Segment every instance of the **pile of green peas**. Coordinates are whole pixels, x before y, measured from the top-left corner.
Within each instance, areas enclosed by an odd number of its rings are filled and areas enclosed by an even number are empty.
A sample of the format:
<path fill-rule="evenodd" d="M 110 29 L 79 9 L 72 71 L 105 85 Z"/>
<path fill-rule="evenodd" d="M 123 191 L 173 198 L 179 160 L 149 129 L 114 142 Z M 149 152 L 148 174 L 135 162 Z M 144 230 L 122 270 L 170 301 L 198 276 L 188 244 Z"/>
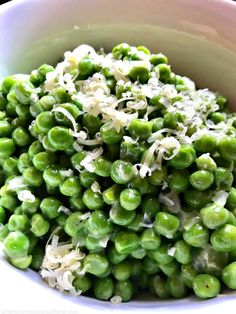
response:
<path fill-rule="evenodd" d="M 39 272 L 44 258 L 46 244 L 52 232 L 59 226 L 60 239 L 71 243 L 86 254 L 82 262 L 87 271 L 85 275 L 76 275 L 72 285 L 84 294 L 104 301 L 118 295 L 126 302 L 142 291 L 147 291 L 158 298 L 182 298 L 194 292 L 200 298 L 215 298 L 224 286 L 236 290 L 236 190 L 235 186 L 236 136 L 236 120 L 233 114 L 226 113 L 227 100 L 217 93 L 214 100 L 219 108 L 208 117 L 215 125 L 226 122 L 229 118 L 233 120 L 226 134 L 218 138 L 211 133 L 202 135 L 190 144 L 182 144 L 176 156 L 169 160 L 164 160 L 161 169 L 156 169 L 148 176 L 141 178 L 134 165 L 142 163 L 149 147 L 147 139 L 154 133 L 166 128 L 179 131 L 179 126 L 185 123 L 185 117 L 178 112 L 168 112 L 161 103 L 160 96 L 146 97 L 147 103 L 156 109 L 148 116 L 148 121 L 144 119 L 145 110 L 138 110 L 138 117 L 117 132 L 109 121 L 104 123 L 101 115 L 94 116 L 83 111 L 83 104 L 75 100 L 65 87 L 59 84 L 49 92 L 45 90 L 46 75 L 56 69 L 52 66 L 44 64 L 24 79 L 14 75 L 6 77 L 0 85 L 0 239 L 3 243 L 5 253 L 10 263 L 20 269 L 31 268 Z M 125 78 L 134 84 L 148 84 L 148 80 L 156 75 L 162 84 L 172 85 L 178 94 L 171 102 L 180 101 L 183 93 L 191 92 L 184 78 L 172 72 L 166 56 L 161 53 L 153 54 L 144 46 L 132 47 L 127 44 L 119 44 L 112 49 L 113 61 L 149 61 L 150 69 L 135 64 Z M 96 73 L 100 73 L 104 76 L 111 95 L 119 100 L 127 90 L 125 86 L 118 84 L 110 69 L 98 64 L 87 54 L 80 60 L 79 65 L 69 71 L 76 81 L 85 81 Z M 77 123 L 77 131 L 86 131 L 91 140 L 99 133 L 102 143 L 96 146 L 83 146 L 81 151 L 77 151 L 74 144 L 76 140 L 71 131 L 73 127 L 71 120 L 60 112 L 53 111 L 56 105 L 67 111 Z M 164 186 L 167 192 L 176 192 L 181 204 L 181 211 L 171 211 L 169 207 L 161 202 L 159 196 Z M 89 171 L 80 164 L 91 151 L 98 146 L 103 147 L 103 154 L 93 161 L 94 171 Z M 197 213 L 198 221 L 188 224 L 183 223 L 180 213 Z M 213 196 L 219 191 L 227 194 L 225 205 L 215 202 Z M 32 197 L 19 198 L 20 193 L 26 190 Z M 187 135 L 191 136 L 196 131 L 188 125 Z M 99 183 L 100 191 L 92 189 L 94 183 Z M 80 219 L 87 211 L 91 215 L 85 220 Z M 62 206 L 70 209 L 67 213 L 59 210 Z M 130 136 L 134 141 L 125 141 L 124 136 Z"/>

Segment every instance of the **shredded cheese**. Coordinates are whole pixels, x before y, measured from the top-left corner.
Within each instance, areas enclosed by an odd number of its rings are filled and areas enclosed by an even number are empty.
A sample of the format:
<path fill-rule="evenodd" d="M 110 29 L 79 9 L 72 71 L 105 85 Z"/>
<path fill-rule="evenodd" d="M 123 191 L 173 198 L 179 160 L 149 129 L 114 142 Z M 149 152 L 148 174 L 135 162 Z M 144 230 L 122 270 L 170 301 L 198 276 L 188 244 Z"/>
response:
<path fill-rule="evenodd" d="M 35 201 L 35 197 L 30 190 L 23 190 L 19 192 L 18 195 L 17 194 L 19 200 L 23 202 L 26 201 L 32 203 Z"/>
<path fill-rule="evenodd" d="M 81 294 L 80 290 L 76 291 L 72 284 L 76 274 L 82 270 L 82 266 L 81 262 L 86 255 L 77 248 L 73 249 L 73 244 L 66 244 L 58 242 L 59 238 L 57 235 L 53 235 L 52 239 L 52 243 L 46 245 L 45 254 L 42 265 L 40 273 L 44 279 L 51 287 L 59 289 L 61 291 L 67 291 L 75 295 Z"/>

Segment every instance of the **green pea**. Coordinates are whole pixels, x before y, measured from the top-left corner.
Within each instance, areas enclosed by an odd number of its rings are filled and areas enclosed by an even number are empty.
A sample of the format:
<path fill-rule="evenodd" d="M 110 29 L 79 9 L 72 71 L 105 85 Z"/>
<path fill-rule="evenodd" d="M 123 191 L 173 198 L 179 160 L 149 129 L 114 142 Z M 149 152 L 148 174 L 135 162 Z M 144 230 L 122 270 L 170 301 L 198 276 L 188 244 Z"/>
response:
<path fill-rule="evenodd" d="M 130 230 L 138 232 L 142 230 L 143 228 L 143 224 L 144 218 L 142 213 L 137 213 L 135 217 L 132 221 L 132 222 L 126 227 Z"/>
<path fill-rule="evenodd" d="M 68 217 L 66 214 L 61 213 L 59 216 L 57 216 L 55 220 L 57 225 L 61 227 L 63 230 L 65 227 L 66 221 Z"/>
<path fill-rule="evenodd" d="M 83 261 L 83 267 L 86 267 L 88 273 L 90 273 L 96 276 L 99 276 L 106 272 L 109 267 L 109 263 L 106 257 L 100 254 L 92 253 L 88 253 L 90 254 L 86 255 Z"/>
<path fill-rule="evenodd" d="M 218 189 L 225 190 L 226 188 L 226 190 L 230 188 L 232 186 L 234 178 L 233 179 L 233 174 L 228 169 L 220 167 L 217 167 L 214 173 L 215 181 L 215 183 Z"/>
<path fill-rule="evenodd" d="M 171 174 L 169 178 L 169 185 L 170 189 L 176 192 L 180 192 L 179 193 L 183 192 L 187 190 L 189 185 L 189 175 L 188 171 L 184 169 L 182 170 L 180 170 L 174 169 Z"/>
<path fill-rule="evenodd" d="M 152 283 L 155 294 L 161 299 L 165 299 L 169 298 L 169 293 L 166 286 L 166 282 L 163 278 L 158 275 L 156 275 L 156 276 L 152 278 Z"/>
<path fill-rule="evenodd" d="M 52 128 L 51 128 L 49 132 L 48 133 L 48 139 L 49 143 L 54 149 L 63 151 L 71 147 L 73 143 L 73 137 L 70 133 L 68 128 L 60 126 L 56 126 Z"/>
<path fill-rule="evenodd" d="M 192 165 L 196 158 L 196 153 L 193 147 L 188 145 L 182 145 L 177 155 L 170 160 L 169 159 L 168 164 L 174 168 L 179 169 L 183 169 L 187 168 Z"/>
<path fill-rule="evenodd" d="M 80 182 L 78 177 L 74 176 L 71 176 L 64 181 L 60 187 L 60 193 L 66 196 L 75 196 L 81 193 L 82 189 Z"/>
<path fill-rule="evenodd" d="M 211 172 L 203 170 L 199 170 L 194 172 L 190 175 L 190 182 L 192 186 L 198 190 L 202 191 L 207 189 L 213 184 L 214 180 L 214 176 Z"/>
<path fill-rule="evenodd" d="M 178 240 L 174 245 L 175 250 L 174 252 L 174 256 L 178 263 L 182 264 L 186 264 L 190 263 L 192 259 L 191 248 L 184 240 Z"/>
<path fill-rule="evenodd" d="M 150 63 L 154 65 L 155 66 L 162 63 L 168 64 L 168 59 L 164 54 L 160 53 L 156 54 L 155 54 L 150 57 Z"/>
<path fill-rule="evenodd" d="M 123 141 L 120 146 L 120 159 L 133 163 L 137 163 L 140 159 L 141 155 L 141 150 L 138 144 L 139 143 L 131 143 Z"/>
<path fill-rule="evenodd" d="M 96 158 L 93 164 L 95 168 L 94 172 L 99 176 L 104 177 L 109 177 L 110 175 L 110 174 L 112 163 L 103 157 L 101 156 L 97 158 Z"/>
<path fill-rule="evenodd" d="M 220 284 L 219 280 L 215 277 L 211 275 L 205 274 L 200 274 L 196 276 L 193 281 L 193 289 L 195 294 L 200 298 L 204 299 L 216 297 L 219 294 L 220 290 Z"/>
<path fill-rule="evenodd" d="M 14 77 L 15 76 L 8 76 L 4 78 L 1 84 L 2 89 L 3 93 L 8 94 L 13 86 L 14 86 L 17 81 Z"/>
<path fill-rule="evenodd" d="M 37 103 L 40 108 L 45 112 L 46 111 L 50 111 L 54 108 L 53 107 L 56 103 L 56 102 L 54 97 L 49 95 L 44 95 L 46 96 L 41 97 L 39 101 Z"/>
<path fill-rule="evenodd" d="M 228 136 L 219 140 L 217 145 L 217 149 L 220 155 L 220 156 L 229 161 L 233 160 L 234 162 L 236 159 L 236 138 Z"/>
<path fill-rule="evenodd" d="M 120 296 L 124 302 L 129 301 L 131 298 L 133 294 L 133 286 L 131 281 L 130 280 L 127 280 L 123 281 L 117 281 L 116 285 L 115 286 L 115 290 L 114 295 Z"/>
<path fill-rule="evenodd" d="M 120 160 L 116 160 L 112 165 L 111 168 L 111 177 L 114 182 L 118 184 L 125 184 L 132 180 L 133 179 L 135 175 L 135 171 L 133 166 L 131 163 Z"/>
<path fill-rule="evenodd" d="M 168 238 L 173 238 L 173 237 L 178 229 L 180 224 L 179 219 L 175 216 L 171 214 L 163 212 L 160 212 L 156 214 L 154 224 L 155 231 L 161 235 L 162 235 Z"/>
<path fill-rule="evenodd" d="M 19 269 L 23 269 L 23 270 L 28 268 L 30 265 L 32 261 L 32 256 L 30 255 L 28 256 L 26 256 L 14 258 L 10 258 L 10 263 L 15 267 Z"/>
<path fill-rule="evenodd" d="M 169 263 L 167 264 L 160 264 L 159 267 L 163 274 L 164 274 L 168 277 L 172 277 L 178 273 L 179 273 L 180 266 L 178 262 L 174 260 Z"/>
<path fill-rule="evenodd" d="M 101 243 L 100 241 L 101 239 L 98 241 L 91 237 L 91 241 L 87 241 L 88 237 L 86 224 L 87 224 L 86 220 L 81 220 L 81 216 L 78 215 L 79 217 L 74 216 L 73 219 L 67 221 L 68 217 L 67 215 L 67 219 L 63 222 L 65 232 L 71 236 L 72 237 L 71 242 L 72 243 L 74 247 L 85 247 L 88 243 L 89 242 L 94 244 L 95 240 L 96 242 L 97 248 L 99 244 L 99 247 L 100 251 L 102 250 L 100 246 L 104 244 L 104 240 L 103 239 Z"/>
<path fill-rule="evenodd" d="M 163 127 L 163 123 L 164 119 L 161 117 L 157 117 L 159 118 L 155 118 L 151 120 L 152 124 L 152 132 L 156 132 L 162 129 L 163 129 L 164 125 Z M 150 105 L 151 103 L 151 98 L 150 100 Z M 159 105 L 159 102 L 158 103 Z"/>
<path fill-rule="evenodd" d="M 48 117 L 49 124 L 55 125 L 55 122 L 58 122 L 56 123 L 64 126 L 73 127 L 72 121 L 63 113 L 58 110 L 62 109 L 64 112 L 68 112 L 76 121 L 77 119 L 81 113 L 79 109 L 76 105 L 69 103 L 63 103 L 58 106 L 57 106 L 53 112 L 55 116 Z M 77 125 L 77 129 L 79 132 L 80 128 L 80 126 L 78 123 Z M 54 117 L 56 118 L 54 122 Z M 46 127 L 48 126 L 46 125 L 45 125 Z"/>
<path fill-rule="evenodd" d="M 233 262 L 225 267 L 222 272 L 222 279 L 226 286 L 231 289 L 235 290 L 236 288 L 236 262 Z"/>
<path fill-rule="evenodd" d="M 149 71 L 146 67 L 142 66 L 134 66 L 130 71 L 128 75 L 133 82 L 138 81 L 142 84 L 148 83 L 147 82 L 149 78 Z"/>
<path fill-rule="evenodd" d="M 82 200 L 80 195 L 78 196 L 74 196 L 69 198 L 69 200 L 70 206 L 72 210 L 84 211 L 85 209 L 85 205 Z"/>
<path fill-rule="evenodd" d="M 148 179 L 149 183 L 155 186 L 159 186 L 163 184 L 167 178 L 167 173 L 166 168 L 163 167 L 162 169 L 158 170 L 154 170 L 151 175 L 151 176 L 148 177 Z"/>
<path fill-rule="evenodd" d="M 124 260 L 125 261 L 121 261 L 118 265 L 117 263 L 113 268 L 113 276 L 114 276 L 116 280 L 123 281 L 128 279 L 132 274 L 132 267 L 130 263 L 128 261 Z"/>
<path fill-rule="evenodd" d="M 194 142 L 194 147 L 197 152 L 204 153 L 214 153 L 216 149 L 217 140 L 216 139 L 213 135 L 208 134 L 204 134 Z"/>
<path fill-rule="evenodd" d="M 107 255 L 109 262 L 110 262 L 115 265 L 119 264 L 124 260 L 126 259 L 127 255 L 128 254 L 121 254 L 116 250 L 115 246 L 112 246 L 108 248 Z"/>
<path fill-rule="evenodd" d="M 82 171 L 83 167 L 80 164 L 83 159 L 87 156 L 88 152 L 86 151 L 80 151 L 82 152 L 75 153 L 75 154 L 71 156 L 70 161 L 71 159 L 71 163 L 73 167 L 74 168 L 78 170 L 81 169 Z"/>
<path fill-rule="evenodd" d="M 0 230 L 0 242 L 3 242 L 8 235 L 9 235 L 10 231 L 8 228 L 8 224 L 6 224 L 2 226 Z"/>
<path fill-rule="evenodd" d="M 35 123 L 37 128 L 40 133 L 47 134 L 50 130 L 55 124 L 55 120 L 54 117 L 50 111 L 45 111 L 43 112 L 42 112 L 38 115 L 37 115 Z"/>
<path fill-rule="evenodd" d="M 128 211 L 124 209 L 117 203 L 115 203 L 110 210 L 109 215 L 110 217 L 112 222 L 117 225 L 126 226 L 128 225 L 134 220 L 135 216 L 135 211 Z"/>
<path fill-rule="evenodd" d="M 130 263 L 132 264 L 132 277 L 136 277 L 140 275 L 142 272 L 142 260 L 134 259 L 130 259 Z"/>
<path fill-rule="evenodd" d="M 112 231 L 112 226 L 110 222 L 108 220 L 108 216 L 102 211 L 96 210 L 96 211 L 92 213 L 88 220 L 87 225 L 88 230 L 91 235 L 95 237 L 100 237 L 104 236 L 108 234 Z"/>
<path fill-rule="evenodd" d="M 7 175 L 17 174 L 18 173 L 17 164 L 18 166 L 18 161 L 16 157 L 9 157 L 9 158 L 5 160 L 2 167 L 4 171 Z"/>
<path fill-rule="evenodd" d="M 0 121 L 0 136 L 2 137 L 6 137 L 11 136 L 12 130 L 11 124 L 9 122 L 5 121 Z"/>
<path fill-rule="evenodd" d="M 140 242 L 141 246 L 147 250 L 157 250 L 159 247 L 161 243 L 161 240 L 159 235 L 155 234 L 154 230 L 155 229 L 152 228 L 144 230 L 141 236 Z"/>
<path fill-rule="evenodd" d="M 184 230 L 183 234 L 183 238 L 190 246 L 197 247 L 204 247 L 207 243 L 209 239 L 209 231 L 205 227 L 198 223 L 197 223 L 187 230 Z"/>
<path fill-rule="evenodd" d="M 120 194 L 119 199 L 121 206 L 125 209 L 129 211 L 134 210 L 140 205 L 141 201 L 141 195 L 139 191 L 134 189 L 130 189 L 124 189 Z"/>
<path fill-rule="evenodd" d="M 172 296 L 177 299 L 185 297 L 187 294 L 187 288 L 184 283 L 182 277 L 178 275 L 176 275 L 172 277 L 168 277 L 166 283 L 167 290 L 171 296 Z"/>
<path fill-rule="evenodd" d="M 112 127 L 111 123 L 109 122 L 108 122 L 104 124 L 103 125 L 100 130 L 101 137 L 103 142 L 110 145 L 111 144 L 115 144 L 119 142 L 120 142 L 124 135 L 124 131 L 122 127 L 119 131 L 118 131 Z"/>
<path fill-rule="evenodd" d="M 224 225 L 227 221 L 229 217 L 229 214 L 228 210 L 223 207 L 216 204 L 213 204 L 206 207 L 202 208 L 200 212 L 203 223 L 207 228 L 211 229 L 215 229 L 222 225 Z"/>
<path fill-rule="evenodd" d="M 98 253 L 103 251 L 107 241 L 107 237 L 95 237 L 90 234 L 86 237 L 85 245 L 89 252 L 94 253 Z M 81 242 L 81 238 L 80 237 L 79 242 Z"/>
<path fill-rule="evenodd" d="M 7 158 L 13 154 L 15 150 L 15 145 L 13 139 L 7 138 L 8 137 L 4 137 L 0 138 L 0 158 Z"/>
<path fill-rule="evenodd" d="M 217 167 L 217 166 L 213 158 L 210 157 L 209 152 L 208 154 L 204 154 L 200 156 L 196 159 L 196 163 L 199 170 L 212 171 L 214 171 Z"/>
<path fill-rule="evenodd" d="M 82 119 L 82 123 L 85 128 L 86 126 L 86 128 L 91 136 L 93 136 L 98 132 L 99 132 L 101 125 L 102 124 L 100 119 L 99 118 L 92 115 L 86 114 L 84 114 Z"/>
<path fill-rule="evenodd" d="M 34 248 L 32 252 L 32 259 L 30 264 L 30 268 L 35 269 L 33 270 L 39 271 L 41 266 L 43 262 L 45 251 L 44 253 L 44 249 L 39 246 L 38 246 Z"/>
<path fill-rule="evenodd" d="M 128 44 L 124 43 L 117 45 L 113 47 L 112 52 L 113 57 L 116 59 L 121 59 L 126 56 L 128 55 L 128 54 L 131 50 L 130 46 Z"/>
<path fill-rule="evenodd" d="M 153 260 L 147 256 L 146 255 L 142 261 L 142 270 L 146 273 L 150 275 L 154 275 L 158 273 L 160 270 L 160 269 L 157 262 Z"/>
<path fill-rule="evenodd" d="M 52 219 L 58 217 L 60 214 L 60 212 L 58 212 L 59 207 L 63 205 L 62 204 L 57 198 L 53 197 L 45 197 L 40 204 L 40 208 L 43 214 L 49 218 L 50 219 Z"/>
<path fill-rule="evenodd" d="M 16 99 L 22 104 L 26 105 L 30 104 L 31 100 L 31 97 L 34 93 L 34 86 L 29 82 L 19 82 L 19 81 L 14 84 L 14 88 L 11 90 L 14 91 Z"/>
<path fill-rule="evenodd" d="M 231 187 L 229 191 L 228 198 L 227 197 L 226 207 L 230 210 L 234 210 L 236 207 L 236 188 L 232 187 Z"/>
<path fill-rule="evenodd" d="M 32 119 L 32 117 L 29 107 L 24 105 L 19 104 L 17 105 L 15 110 L 17 114 L 22 121 L 27 122 L 29 123 Z"/>
<path fill-rule="evenodd" d="M 116 250 L 121 254 L 129 254 L 133 251 L 137 249 L 139 245 L 139 239 L 137 235 L 133 232 L 129 231 L 119 231 L 115 237 L 114 242 Z"/>
<path fill-rule="evenodd" d="M 0 224 L 3 224 L 5 222 L 6 218 L 6 213 L 3 207 L 0 207 Z"/>
<path fill-rule="evenodd" d="M 31 221 L 31 231 L 35 236 L 40 237 L 44 236 L 49 230 L 50 226 L 49 222 L 45 219 L 44 218 L 41 214 L 36 213 L 36 214 L 33 215 Z"/>
<path fill-rule="evenodd" d="M 79 77 L 83 78 L 84 79 L 88 78 L 90 76 L 94 73 L 94 65 L 91 59 L 87 56 L 86 56 L 80 60 L 78 67 L 79 71 Z"/>
<path fill-rule="evenodd" d="M 160 211 L 161 208 L 160 203 L 158 197 L 157 197 L 150 195 L 146 195 L 142 200 L 141 206 L 143 213 L 147 215 L 147 218 L 152 219 L 153 219 L 158 211 Z"/>
<path fill-rule="evenodd" d="M 3 93 L 1 91 L 0 93 L 0 109 L 1 111 L 6 109 L 7 101 L 7 100 Z"/>
<path fill-rule="evenodd" d="M 26 126 L 26 122 L 24 121 L 25 120 L 18 117 L 14 118 L 11 122 L 11 125 L 12 129 L 16 129 L 18 127 L 24 127 Z M 9 123 L 8 120 L 7 122 Z"/>
<path fill-rule="evenodd" d="M 52 164 L 56 161 L 56 155 L 50 152 L 40 152 L 34 156 L 32 160 L 33 164 L 35 168 L 41 171 L 43 171 Z"/>
<path fill-rule="evenodd" d="M 66 233 L 72 237 L 75 237 L 77 233 L 80 229 L 83 226 L 81 216 L 84 214 L 78 211 L 71 214 L 70 215 L 67 219 L 65 224 L 65 228 L 64 228 Z"/>
<path fill-rule="evenodd" d="M 167 244 L 168 243 L 162 242 L 158 249 L 154 251 L 151 250 L 147 252 L 148 257 L 149 257 L 157 262 L 157 263 L 162 264 L 166 264 L 170 263 L 173 259 L 173 256 L 169 255 L 168 252 L 169 248 Z"/>
<path fill-rule="evenodd" d="M 29 225 L 29 220 L 27 216 L 23 214 L 22 215 L 18 214 L 13 214 L 9 219 L 8 223 L 8 227 L 10 231 L 16 231 L 18 230 L 24 232 L 28 231 Z"/>
<path fill-rule="evenodd" d="M 9 256 L 11 258 L 15 258 L 22 257 L 26 256 L 29 248 L 30 243 L 28 237 L 18 230 L 10 233 L 8 235 L 5 239 L 3 243 L 4 245 L 4 249 L 8 257 Z"/>
<path fill-rule="evenodd" d="M 214 231 L 211 236 L 210 240 L 213 247 L 216 251 L 221 252 L 229 252 L 235 249 L 236 249 L 236 227 L 229 224 L 225 224 Z"/>
<path fill-rule="evenodd" d="M 206 190 L 202 191 L 191 189 L 193 190 L 188 190 L 184 192 L 184 199 L 187 204 L 192 208 L 198 209 L 208 204 L 208 203 L 212 202 L 212 194 L 213 194 L 211 190 Z"/>
<path fill-rule="evenodd" d="M 132 251 L 130 255 L 134 258 L 137 259 L 142 260 L 146 255 L 146 250 L 140 246 L 140 248 L 139 246 L 136 250 Z"/>
<path fill-rule="evenodd" d="M 34 167 L 30 167 L 26 169 L 25 169 L 23 173 L 23 175 L 24 179 L 29 186 L 36 187 L 40 187 L 42 185 L 43 181 L 43 177 L 41 172 L 35 168 Z"/>
<path fill-rule="evenodd" d="M 3 208 L 10 210 L 8 211 L 13 212 L 16 207 L 17 207 L 18 203 L 17 198 L 16 200 L 15 196 L 9 194 L 5 194 L 1 196 L 0 201 L 0 206 L 5 207 Z"/>
<path fill-rule="evenodd" d="M 21 147 L 27 146 L 31 141 L 31 137 L 29 133 L 23 128 L 22 127 L 18 127 L 13 131 L 12 136 L 13 139 L 15 144 Z"/>
<path fill-rule="evenodd" d="M 87 189 L 84 193 L 82 198 L 83 202 L 87 208 L 88 207 L 91 210 L 96 210 L 100 209 L 104 206 L 104 202 L 102 196 L 103 195 L 98 192 L 95 192 L 91 189 Z"/>
<path fill-rule="evenodd" d="M 192 288 L 193 281 L 197 273 L 196 269 L 193 267 L 192 263 L 188 263 L 190 264 L 182 264 L 181 267 L 181 272 L 180 274 L 183 281 L 187 287 Z"/>
<path fill-rule="evenodd" d="M 150 188 L 150 184 L 148 182 L 148 178 L 141 178 L 140 176 L 136 176 L 131 182 L 129 182 L 127 186 L 128 188 L 132 188 L 140 191 L 141 195 L 146 194 L 148 193 Z"/>
<path fill-rule="evenodd" d="M 119 201 L 119 196 L 121 191 L 121 187 L 119 185 L 115 184 L 111 186 L 108 189 L 104 190 L 102 194 L 104 202 L 109 205 L 113 205 Z"/>
<path fill-rule="evenodd" d="M 155 68 L 155 72 L 156 70 L 159 74 L 159 77 L 160 81 L 165 82 L 163 83 L 167 83 L 170 79 L 171 75 L 171 69 L 169 65 L 162 63 L 160 64 L 158 64 Z"/>
<path fill-rule="evenodd" d="M 92 173 L 88 171 L 84 171 L 79 174 L 79 176 L 80 182 L 82 186 L 86 188 L 90 188 L 92 184 L 96 181 L 97 181 L 98 177 L 95 173 Z"/>
<path fill-rule="evenodd" d="M 38 69 L 38 74 L 41 82 L 43 82 L 46 78 L 47 73 L 54 71 L 54 67 L 50 65 L 46 64 L 41 65 Z"/>
<path fill-rule="evenodd" d="M 164 115 L 163 126 L 165 128 L 169 128 L 178 130 L 179 129 L 179 125 L 180 123 L 184 123 L 184 119 L 183 115 L 178 112 L 168 112 Z"/>
<path fill-rule="evenodd" d="M 70 101 L 70 97 L 65 88 L 63 87 L 59 87 L 55 88 L 51 93 L 51 97 L 52 95 L 55 99 L 56 103 L 61 103 L 59 104 L 65 103 Z"/>
<path fill-rule="evenodd" d="M 61 175 L 59 171 L 56 167 L 50 167 L 43 171 L 43 178 L 46 184 L 50 186 L 51 187 L 59 187 L 62 183 L 62 179 Z"/>
<path fill-rule="evenodd" d="M 151 122 L 147 122 L 143 120 L 139 119 L 133 119 L 130 123 L 128 127 L 128 131 L 131 137 L 136 138 L 142 139 L 146 139 L 151 136 L 152 130 L 152 124 Z"/>
<path fill-rule="evenodd" d="M 76 291 L 81 291 L 83 293 L 87 292 L 91 287 L 92 286 L 92 282 L 89 276 L 88 275 L 85 275 L 81 276 L 76 276 L 72 283 L 73 286 L 75 287 Z"/>

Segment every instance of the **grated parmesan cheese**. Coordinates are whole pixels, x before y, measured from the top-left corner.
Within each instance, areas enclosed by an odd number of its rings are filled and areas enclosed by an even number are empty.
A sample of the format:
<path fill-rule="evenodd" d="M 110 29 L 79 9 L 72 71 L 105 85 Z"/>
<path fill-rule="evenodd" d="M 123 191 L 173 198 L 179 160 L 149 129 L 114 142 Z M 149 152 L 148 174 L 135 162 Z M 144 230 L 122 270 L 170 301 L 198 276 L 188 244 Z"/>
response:
<path fill-rule="evenodd" d="M 226 203 L 229 193 L 223 190 L 219 190 L 218 192 L 217 190 L 213 196 L 212 201 L 218 205 L 224 207 L 224 206 Z"/>
<path fill-rule="evenodd" d="M 97 158 L 103 154 L 103 148 L 101 147 L 96 149 L 95 149 L 87 154 L 85 158 L 81 161 L 80 165 L 84 167 L 87 171 L 92 172 L 94 172 L 95 168 L 95 167 L 92 162 Z"/>
<path fill-rule="evenodd" d="M 17 194 L 19 200 L 23 202 L 25 201 L 29 202 L 33 202 L 35 201 L 35 197 L 30 190 L 23 190 L 19 192 L 18 195 Z"/>
<path fill-rule="evenodd" d="M 96 193 L 101 193 L 101 188 L 98 182 L 95 181 L 91 186 L 92 191 Z"/>
<path fill-rule="evenodd" d="M 69 216 L 71 214 L 71 210 L 68 208 L 64 206 L 60 206 L 58 209 L 58 212 L 61 212 Z"/>
<path fill-rule="evenodd" d="M 78 273 L 82 270 L 82 266 L 81 262 L 84 258 L 85 254 L 79 250 L 79 248 L 74 249 L 72 244 L 58 243 L 59 238 L 55 233 L 52 237 L 52 243 L 46 245 L 45 254 L 41 268 L 40 273 L 42 277 L 51 287 L 59 289 L 61 291 L 67 291 L 72 294 L 77 295 L 81 294 L 81 291 L 74 288 L 72 284 L 76 273 Z"/>

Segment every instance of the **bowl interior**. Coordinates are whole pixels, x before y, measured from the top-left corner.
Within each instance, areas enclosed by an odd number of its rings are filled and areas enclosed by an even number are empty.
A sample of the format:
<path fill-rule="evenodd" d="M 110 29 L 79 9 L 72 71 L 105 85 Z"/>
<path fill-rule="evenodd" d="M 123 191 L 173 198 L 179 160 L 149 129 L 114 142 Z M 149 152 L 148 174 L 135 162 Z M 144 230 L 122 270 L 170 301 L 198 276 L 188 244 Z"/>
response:
<path fill-rule="evenodd" d="M 54 64 L 62 57 L 65 50 L 71 49 L 82 43 L 90 44 L 97 48 L 103 47 L 108 50 L 118 43 L 125 42 L 135 45 L 141 44 L 145 45 L 153 51 L 160 51 L 167 54 L 173 69 L 178 73 L 189 76 L 196 81 L 199 87 L 207 87 L 225 94 L 230 100 L 232 105 L 236 100 L 234 89 L 236 78 L 236 44 L 235 23 L 236 4 L 231 1 L 204 0 L 197 1 L 177 0 L 172 2 L 161 0 L 154 1 L 150 0 L 131 0 L 127 1 L 109 0 L 69 0 L 51 1 L 39 0 L 35 1 L 19 0 L 4 6 L 0 12 L 0 41 L 4 47 L 0 52 L 0 77 L 17 72 L 28 72 L 45 62 Z"/>

